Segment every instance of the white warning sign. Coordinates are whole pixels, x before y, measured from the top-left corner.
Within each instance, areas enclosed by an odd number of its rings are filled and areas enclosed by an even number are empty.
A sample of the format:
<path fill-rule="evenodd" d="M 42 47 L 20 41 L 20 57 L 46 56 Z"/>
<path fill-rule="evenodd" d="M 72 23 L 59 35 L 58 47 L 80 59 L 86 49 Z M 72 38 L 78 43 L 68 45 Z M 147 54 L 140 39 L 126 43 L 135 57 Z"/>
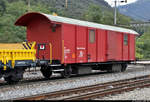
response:
<path fill-rule="evenodd" d="M 84 54 L 82 50 L 81 52 L 80 50 L 79 57 L 83 57 Z"/>
<path fill-rule="evenodd" d="M 40 50 L 45 50 L 45 45 L 40 45 Z"/>

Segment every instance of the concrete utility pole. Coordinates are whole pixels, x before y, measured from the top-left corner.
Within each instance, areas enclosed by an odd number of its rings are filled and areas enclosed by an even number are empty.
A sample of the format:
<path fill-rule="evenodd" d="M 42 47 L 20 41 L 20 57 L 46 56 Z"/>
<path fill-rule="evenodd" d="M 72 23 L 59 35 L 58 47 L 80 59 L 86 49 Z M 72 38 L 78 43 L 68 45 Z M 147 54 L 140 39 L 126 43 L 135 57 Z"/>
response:
<path fill-rule="evenodd" d="M 68 0 L 65 0 L 65 6 L 67 10 L 68 7 Z"/>
<path fill-rule="evenodd" d="M 117 23 L 117 0 L 113 1 L 115 2 L 115 7 L 114 10 L 115 8 L 114 15 L 114 25 L 118 24 Z"/>
<path fill-rule="evenodd" d="M 30 0 L 28 0 L 28 12 L 30 12 L 30 8 L 31 4 L 30 5 Z"/>
<path fill-rule="evenodd" d="M 114 25 L 117 25 L 117 2 L 123 3 L 123 2 L 127 3 L 127 0 L 120 0 L 122 1 L 115 0 L 114 3 L 115 3 L 114 12 Z"/>

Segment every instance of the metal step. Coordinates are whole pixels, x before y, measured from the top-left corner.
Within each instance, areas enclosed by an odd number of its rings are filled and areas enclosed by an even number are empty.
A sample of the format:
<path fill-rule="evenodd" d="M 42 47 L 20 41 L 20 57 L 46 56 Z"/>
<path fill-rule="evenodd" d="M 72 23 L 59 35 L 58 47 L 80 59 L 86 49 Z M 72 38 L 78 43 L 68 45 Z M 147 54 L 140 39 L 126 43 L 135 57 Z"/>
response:
<path fill-rule="evenodd" d="M 65 70 L 63 69 L 59 69 L 55 70 L 51 70 L 54 72 L 61 72 Z"/>
<path fill-rule="evenodd" d="M 48 66 L 55 67 L 59 67 L 63 65 L 60 64 L 52 64 Z"/>

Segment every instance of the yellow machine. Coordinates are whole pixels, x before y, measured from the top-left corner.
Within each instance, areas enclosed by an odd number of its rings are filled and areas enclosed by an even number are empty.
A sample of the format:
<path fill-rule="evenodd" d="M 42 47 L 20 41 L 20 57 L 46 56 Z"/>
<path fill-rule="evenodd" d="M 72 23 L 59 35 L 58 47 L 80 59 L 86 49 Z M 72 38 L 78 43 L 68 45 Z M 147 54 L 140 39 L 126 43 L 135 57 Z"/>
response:
<path fill-rule="evenodd" d="M 17 61 L 22 60 L 20 61 L 25 60 L 23 61 L 28 60 L 36 61 L 35 60 L 36 58 L 35 53 L 36 55 L 36 50 L 34 49 L 35 43 L 36 42 L 32 43 L 32 44 L 29 49 L 22 49 L 24 48 L 20 49 L 7 49 L 8 47 L 6 49 L 2 49 L 2 51 L 0 48 L 0 60 L 3 64 L 4 66 L 3 67 L 5 71 L 7 67 L 6 64 L 10 62 L 8 61 L 11 61 L 11 66 L 10 67 L 14 68 L 15 66 L 15 61 Z M 23 42 L 24 46 L 28 45 L 25 43 L 24 43 Z"/>
<path fill-rule="evenodd" d="M 10 81 L 13 79 L 9 77 L 11 76 L 12 78 L 13 76 L 18 77 L 15 75 L 10 74 L 13 72 L 13 74 L 15 70 L 20 71 L 18 70 L 23 70 L 28 67 L 33 67 L 31 66 L 35 65 L 36 55 L 36 49 L 34 48 L 36 44 L 35 42 L 30 43 L 24 42 L 22 43 L 24 44 L 0 44 L 0 77 L 5 76 L 6 81 Z"/>
<path fill-rule="evenodd" d="M 24 49 L 24 47 L 22 43 L 0 43 L 0 50 L 9 49 Z"/>

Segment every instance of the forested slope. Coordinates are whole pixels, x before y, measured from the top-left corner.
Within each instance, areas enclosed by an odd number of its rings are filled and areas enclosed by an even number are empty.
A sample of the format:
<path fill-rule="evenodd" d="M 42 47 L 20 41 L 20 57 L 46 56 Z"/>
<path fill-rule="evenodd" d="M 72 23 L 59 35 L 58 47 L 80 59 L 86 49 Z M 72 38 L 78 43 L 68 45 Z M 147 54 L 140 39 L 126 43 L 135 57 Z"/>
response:
<path fill-rule="evenodd" d="M 65 0 L 30 0 L 31 2 L 31 4 L 30 11 L 41 12 L 49 14 L 51 14 L 54 12 L 55 12 L 60 16 L 70 17 L 72 18 L 90 21 L 99 23 L 112 25 L 113 23 L 113 9 L 103 0 L 68 0 L 68 7 L 66 10 L 65 5 Z M 0 42 L 21 42 L 25 40 L 26 39 L 25 28 L 23 27 L 18 27 L 14 26 L 14 22 L 17 21 L 15 20 L 25 13 L 27 13 L 28 9 L 28 0 L 0 0 Z M 118 14 L 118 24 L 122 24 L 121 25 L 129 23 L 132 20 L 128 17 L 124 16 L 120 14 Z"/>

